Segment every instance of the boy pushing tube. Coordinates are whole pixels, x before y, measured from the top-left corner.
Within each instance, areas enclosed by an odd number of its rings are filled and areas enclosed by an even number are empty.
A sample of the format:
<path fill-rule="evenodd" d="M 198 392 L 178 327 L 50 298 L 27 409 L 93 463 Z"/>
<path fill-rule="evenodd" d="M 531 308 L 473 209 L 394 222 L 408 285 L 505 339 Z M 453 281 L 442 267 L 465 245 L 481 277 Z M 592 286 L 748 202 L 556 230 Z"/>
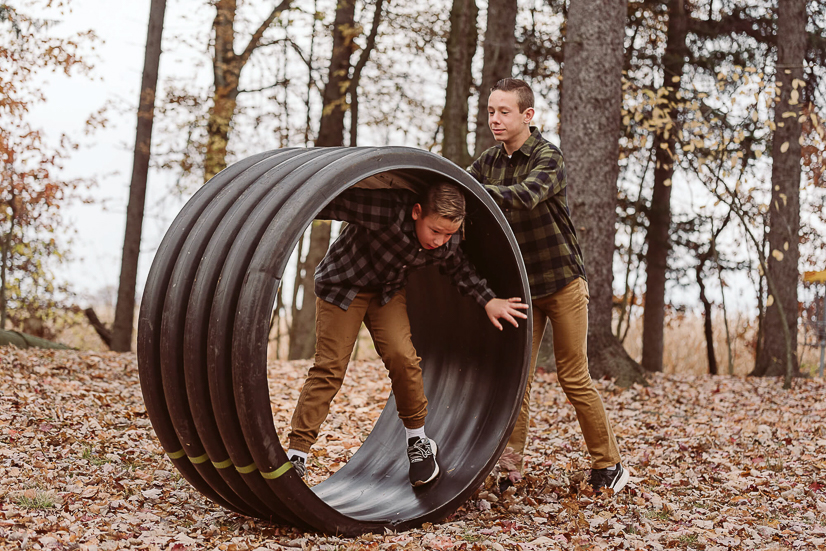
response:
<path fill-rule="evenodd" d="M 349 222 L 315 271 L 316 315 L 316 353 L 292 418 L 287 455 L 301 477 L 305 474 L 307 456 L 329 411 L 330 403 L 340 389 L 362 321 L 366 326 L 390 376 L 400 418 L 405 426 L 411 485 L 419 486 L 434 480 L 439 474 L 436 442 L 426 436 L 424 428 L 427 409 L 419 358 L 412 343 L 404 288 L 410 271 L 429 265 L 437 265 L 461 293 L 473 297 L 485 310 L 492 324 L 501 330 L 500 318 L 517 327 L 517 318 L 528 319 L 521 298 L 498 299 L 465 257 L 460 246 L 460 232 L 465 216 L 465 199 L 460 189 L 453 184 L 441 183 L 429 186 L 420 197 L 410 191 L 349 189 L 337 197 L 318 214 L 317 219 L 332 219 Z"/>
<path fill-rule="evenodd" d="M 530 415 L 530 391 L 539 347 L 547 320 L 551 321 L 558 379 L 568 399 L 574 407 L 592 462 L 590 484 L 597 493 L 607 487 L 618 493 L 629 480 L 629 473 L 623 468 L 615 437 L 600 397 L 590 377 L 587 358 L 588 306 L 589 297 L 583 258 L 567 204 L 565 168 L 561 151 L 542 137 L 538 129 L 530 126 L 534 113 L 534 95 L 528 84 L 520 79 L 501 79 L 492 89 L 488 102 L 489 126 L 499 145 L 488 148 L 468 170 L 486 189 L 502 209 L 519 243 L 531 287 L 533 326 L 531 369 L 520 415 L 508 443 L 511 453 L 516 454 L 517 472 L 512 472 L 500 485 L 503 489 L 521 476 Z"/>

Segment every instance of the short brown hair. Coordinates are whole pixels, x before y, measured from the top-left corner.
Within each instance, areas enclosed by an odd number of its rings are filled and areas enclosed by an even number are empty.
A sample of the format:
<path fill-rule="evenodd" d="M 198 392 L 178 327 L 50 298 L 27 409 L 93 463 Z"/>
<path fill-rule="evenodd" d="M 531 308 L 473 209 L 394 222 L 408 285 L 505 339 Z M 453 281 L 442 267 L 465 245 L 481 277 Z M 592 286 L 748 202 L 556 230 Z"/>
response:
<path fill-rule="evenodd" d="M 498 81 L 491 89 L 491 93 L 498 90 L 505 92 L 515 92 L 517 97 L 517 102 L 520 114 L 529 108 L 534 107 L 534 95 L 528 83 L 520 79 L 506 78 Z"/>
<path fill-rule="evenodd" d="M 447 219 L 454 223 L 461 223 L 464 221 L 466 214 L 465 206 L 466 204 L 464 195 L 457 185 L 451 183 L 443 182 L 429 186 L 422 194 L 421 201 L 422 212 L 425 217 L 434 214 Z"/>

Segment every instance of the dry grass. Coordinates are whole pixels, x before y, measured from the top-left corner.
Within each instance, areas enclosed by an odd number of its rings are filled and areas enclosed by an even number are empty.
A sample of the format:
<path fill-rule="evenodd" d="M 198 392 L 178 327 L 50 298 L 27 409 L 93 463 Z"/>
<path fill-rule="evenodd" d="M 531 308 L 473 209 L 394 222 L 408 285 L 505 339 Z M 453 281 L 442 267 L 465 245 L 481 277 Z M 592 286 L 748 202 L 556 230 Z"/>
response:
<path fill-rule="evenodd" d="M 702 316 L 694 313 L 677 313 L 666 316 L 666 323 L 664 335 L 664 373 L 698 376 L 708 373 L 707 349 Z M 755 358 L 756 320 L 750 319 L 739 312 L 729 316 L 729 332 L 731 343 L 731 355 L 732 373 L 737 376 L 746 376 L 753 370 Z M 801 370 L 812 375 L 816 375 L 819 362 L 819 348 L 810 328 L 800 326 L 797 351 Z M 729 355 L 725 328 L 722 314 L 717 312 L 712 322 L 715 356 L 720 374 L 729 374 Z M 623 345 L 634 360 L 640 361 L 642 354 L 642 317 L 637 315 L 633 320 Z"/>
<path fill-rule="evenodd" d="M 666 324 L 664 336 L 664 373 L 669 374 L 693 375 L 698 376 L 708 373 L 708 365 L 702 315 L 695 313 L 672 313 L 666 315 Z M 740 313 L 729 315 L 729 331 L 731 342 L 732 373 L 737 376 L 746 376 L 753 370 L 755 357 L 756 321 Z M 80 350 L 107 351 L 106 346 L 81 314 L 77 319 L 62 321 L 63 328 L 54 340 Z M 820 351 L 816 336 L 812 328 L 801 324 L 799 332 L 797 352 L 802 371 L 817 376 Z M 717 312 L 713 321 L 715 354 L 720 374 L 727 374 L 729 369 L 729 354 L 722 314 Z M 642 316 L 632 318 L 631 326 L 624 341 L 624 346 L 633 359 L 640 361 L 642 352 Z M 371 337 L 363 325 L 352 359 L 371 361 L 378 359 Z M 289 344 L 287 321 L 281 318 L 282 327 L 278 353 L 276 353 L 275 330 L 272 335 L 268 355 L 268 360 L 287 359 Z M 96 312 L 104 323 L 110 326 L 114 317 L 113 307 L 96 307 Z M 133 340 L 133 350 L 136 343 L 136 334 Z"/>

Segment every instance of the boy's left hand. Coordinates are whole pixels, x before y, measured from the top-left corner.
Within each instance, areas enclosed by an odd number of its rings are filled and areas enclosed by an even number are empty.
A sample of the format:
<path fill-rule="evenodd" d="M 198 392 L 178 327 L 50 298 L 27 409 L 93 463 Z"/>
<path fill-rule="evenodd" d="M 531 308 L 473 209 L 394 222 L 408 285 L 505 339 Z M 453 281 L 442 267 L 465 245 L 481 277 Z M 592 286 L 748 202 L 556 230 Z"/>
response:
<path fill-rule="evenodd" d="M 506 320 L 511 323 L 514 327 L 519 327 L 516 318 L 527 319 L 527 315 L 522 310 L 528 309 L 528 305 L 521 303 L 521 298 L 517 297 L 513 297 L 508 299 L 495 298 L 489 301 L 485 306 L 485 310 L 492 324 L 501 331 L 503 327 L 499 321 L 500 318 Z"/>

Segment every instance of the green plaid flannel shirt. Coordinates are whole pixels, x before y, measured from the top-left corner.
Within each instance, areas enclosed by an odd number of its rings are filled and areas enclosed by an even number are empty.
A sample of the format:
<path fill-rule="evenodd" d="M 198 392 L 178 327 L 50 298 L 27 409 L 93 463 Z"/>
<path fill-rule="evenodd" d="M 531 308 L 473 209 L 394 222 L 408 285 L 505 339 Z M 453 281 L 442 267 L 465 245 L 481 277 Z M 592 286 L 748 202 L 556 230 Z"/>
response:
<path fill-rule="evenodd" d="M 527 271 L 532 297 L 537 298 L 552 294 L 578 278 L 586 278 L 582 255 L 567 202 L 565 169 L 562 153 L 558 148 L 543 138 L 537 128 L 531 127 L 531 134 L 523 145 L 509 159 L 502 144 L 489 148 L 469 168 L 470 174 L 485 187 L 503 211 L 518 241 Z"/>

